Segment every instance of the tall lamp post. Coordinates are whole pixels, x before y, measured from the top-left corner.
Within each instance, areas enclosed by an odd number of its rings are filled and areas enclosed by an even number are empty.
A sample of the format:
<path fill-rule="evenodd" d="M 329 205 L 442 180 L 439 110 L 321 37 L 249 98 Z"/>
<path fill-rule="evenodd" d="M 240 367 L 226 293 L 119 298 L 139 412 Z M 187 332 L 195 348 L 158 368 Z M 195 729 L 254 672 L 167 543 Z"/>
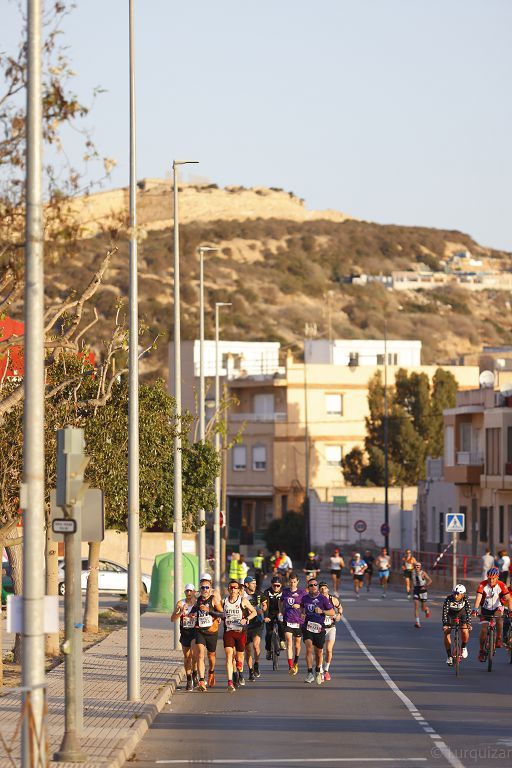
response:
<path fill-rule="evenodd" d="M 204 363 L 204 253 L 213 252 L 220 250 L 216 247 L 206 246 L 200 246 L 198 249 L 200 260 L 200 306 L 199 310 L 200 330 L 200 377 L 199 400 L 199 438 L 202 443 L 205 439 L 205 386 Z M 200 509 L 200 525 L 198 535 L 199 575 L 204 574 L 206 567 L 206 542 L 205 509 Z"/>
<path fill-rule="evenodd" d="M 173 539 L 174 547 L 174 605 L 182 598 L 182 496 L 181 411 L 181 338 L 180 315 L 180 265 L 179 244 L 178 169 L 179 165 L 194 164 L 199 161 L 185 161 L 173 160 L 174 202 L 174 387 L 176 426 L 174 445 L 174 531 Z M 179 643 L 180 629 L 179 622 L 174 623 L 174 647 L 178 649 Z"/>
<path fill-rule="evenodd" d="M 127 639 L 127 696 L 129 701 L 138 701 L 140 697 L 140 528 L 139 517 L 139 391 L 138 342 L 138 291 L 136 189 L 136 134 L 134 16 L 134 0 L 129 0 L 129 80 L 130 102 L 130 183 L 129 199 L 130 207 L 129 294 L 129 406 L 128 419 L 129 423 L 128 448 L 128 616 Z"/>
<path fill-rule="evenodd" d="M 387 343 L 387 322 L 384 326 L 384 489 L 385 493 L 384 510 L 384 516 L 385 530 L 384 541 L 386 549 L 389 554 L 389 512 L 388 491 L 389 483 L 388 460 L 389 447 L 388 432 L 388 366 Z"/>
<path fill-rule="evenodd" d="M 220 471 L 215 480 L 215 488 L 216 502 L 214 520 L 214 569 L 215 587 L 220 588 L 221 572 L 220 517 L 221 495 L 221 479 Z M 219 416 L 220 402 L 219 359 L 219 311 L 221 307 L 231 306 L 231 303 L 223 302 L 215 302 L 215 414 L 214 418 L 218 420 Z M 215 434 L 215 450 L 218 457 L 220 453 L 220 434 L 217 428 Z"/>
<path fill-rule="evenodd" d="M 23 481 L 21 489 L 21 506 L 24 510 L 23 563 L 23 608 L 22 681 L 25 702 L 30 697 L 32 724 L 27 716 L 23 718 L 22 743 L 22 767 L 29 768 L 37 759 L 42 768 L 47 766 L 47 755 L 43 746 L 46 742 L 45 699 L 44 568 L 45 529 L 44 483 L 44 307 L 42 157 L 43 150 L 41 48 L 42 0 L 28 0 L 27 8 L 26 175 L 26 192 L 25 300 L 24 309 L 25 331 L 25 365 L 24 384 L 25 394 L 23 432 Z"/>

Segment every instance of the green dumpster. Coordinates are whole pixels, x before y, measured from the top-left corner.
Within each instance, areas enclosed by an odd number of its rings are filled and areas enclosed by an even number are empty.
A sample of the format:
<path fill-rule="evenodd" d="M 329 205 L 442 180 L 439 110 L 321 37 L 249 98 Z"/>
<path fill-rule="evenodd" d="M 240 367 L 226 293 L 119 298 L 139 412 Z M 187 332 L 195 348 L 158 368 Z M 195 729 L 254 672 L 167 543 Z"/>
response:
<path fill-rule="evenodd" d="M 172 613 L 174 606 L 174 553 L 165 553 L 156 556 L 152 570 L 151 585 L 148 610 L 157 612 Z M 198 559 L 197 555 L 182 553 L 182 564 L 183 572 L 182 582 L 184 587 L 186 583 L 193 583 L 197 588 L 199 575 L 198 570 Z"/>

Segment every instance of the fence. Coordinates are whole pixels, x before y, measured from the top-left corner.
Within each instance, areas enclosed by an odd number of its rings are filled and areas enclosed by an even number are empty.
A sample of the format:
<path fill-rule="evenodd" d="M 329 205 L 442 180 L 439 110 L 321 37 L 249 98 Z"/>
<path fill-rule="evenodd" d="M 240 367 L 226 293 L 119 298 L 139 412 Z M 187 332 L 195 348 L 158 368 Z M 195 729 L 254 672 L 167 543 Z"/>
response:
<path fill-rule="evenodd" d="M 441 558 L 441 552 L 425 551 L 413 551 L 412 554 L 417 560 L 421 562 L 423 568 L 432 576 L 442 577 L 448 581 L 452 580 L 453 554 L 450 547 Z M 459 580 L 469 579 L 474 580 L 483 578 L 483 571 L 482 558 L 479 556 L 473 556 L 457 554 L 457 572 Z M 401 572 L 402 566 L 403 550 L 392 550 L 391 554 L 393 569 L 396 572 Z"/>

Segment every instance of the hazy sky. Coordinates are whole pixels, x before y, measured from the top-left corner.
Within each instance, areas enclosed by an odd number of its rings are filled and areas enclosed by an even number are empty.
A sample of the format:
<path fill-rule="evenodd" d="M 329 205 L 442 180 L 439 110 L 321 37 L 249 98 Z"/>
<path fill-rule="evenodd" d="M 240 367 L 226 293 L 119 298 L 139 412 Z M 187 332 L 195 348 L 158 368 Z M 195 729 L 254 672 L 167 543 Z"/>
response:
<path fill-rule="evenodd" d="M 335 208 L 369 221 L 461 229 L 484 244 L 512 250 L 511 160 L 512 0 L 214 0 L 136 0 L 138 135 L 138 177 L 166 175 L 174 158 L 200 160 L 196 173 L 218 184 L 279 186 L 304 198 L 308 208 Z M 108 90 L 97 101 L 90 122 L 100 151 L 119 160 L 111 181 L 114 187 L 128 184 L 128 117 L 127 0 L 76 0 L 77 7 L 66 23 L 66 37 L 77 76 L 73 87 L 83 99 L 95 84 Z M 17 40 L 16 8 L 9 0 L 0 0 L 3 20 L 0 29 L 0 49 L 5 50 Z M 68 150 L 71 157 L 79 138 L 72 133 Z"/>

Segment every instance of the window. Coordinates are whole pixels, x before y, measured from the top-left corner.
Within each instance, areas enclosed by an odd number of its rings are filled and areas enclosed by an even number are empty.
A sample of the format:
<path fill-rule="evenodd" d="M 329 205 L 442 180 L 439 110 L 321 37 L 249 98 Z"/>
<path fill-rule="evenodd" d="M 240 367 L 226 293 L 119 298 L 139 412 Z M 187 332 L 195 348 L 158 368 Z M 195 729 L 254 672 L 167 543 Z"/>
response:
<path fill-rule="evenodd" d="M 354 352 L 350 352 L 349 355 L 349 366 L 353 366 L 354 367 L 359 365 L 359 353 Z"/>
<path fill-rule="evenodd" d="M 325 448 L 326 462 L 328 466 L 335 466 L 339 467 L 341 465 L 342 453 L 342 446 L 328 445 Z"/>
<path fill-rule="evenodd" d="M 247 450 L 245 445 L 235 445 L 233 448 L 233 470 L 237 471 L 241 471 L 246 470 L 247 466 Z"/>
<path fill-rule="evenodd" d="M 394 366 L 398 365 L 398 353 L 387 353 L 387 359 L 388 365 L 394 365 Z M 385 354 L 376 354 L 376 361 L 377 365 L 385 365 Z"/>
<path fill-rule="evenodd" d="M 254 395 L 254 413 L 263 416 L 270 416 L 274 414 L 274 395 L 271 393 L 263 393 Z"/>
<path fill-rule="evenodd" d="M 462 422 L 460 425 L 460 452 L 471 452 L 471 422 Z"/>
<path fill-rule="evenodd" d="M 343 415 L 343 395 L 336 393 L 329 393 L 325 395 L 325 405 L 327 414 L 339 415 Z"/>
<path fill-rule="evenodd" d="M 486 475 L 500 475 L 501 473 L 500 445 L 501 437 L 501 428 L 490 428 L 486 430 Z"/>
<path fill-rule="evenodd" d="M 482 542 L 487 542 L 488 536 L 488 507 L 480 507 L 480 524 L 479 528 L 480 540 Z"/>
<path fill-rule="evenodd" d="M 267 466 L 267 455 L 266 446 L 262 445 L 255 445 L 253 448 L 253 470 L 258 471 L 262 471 L 266 470 Z"/>

